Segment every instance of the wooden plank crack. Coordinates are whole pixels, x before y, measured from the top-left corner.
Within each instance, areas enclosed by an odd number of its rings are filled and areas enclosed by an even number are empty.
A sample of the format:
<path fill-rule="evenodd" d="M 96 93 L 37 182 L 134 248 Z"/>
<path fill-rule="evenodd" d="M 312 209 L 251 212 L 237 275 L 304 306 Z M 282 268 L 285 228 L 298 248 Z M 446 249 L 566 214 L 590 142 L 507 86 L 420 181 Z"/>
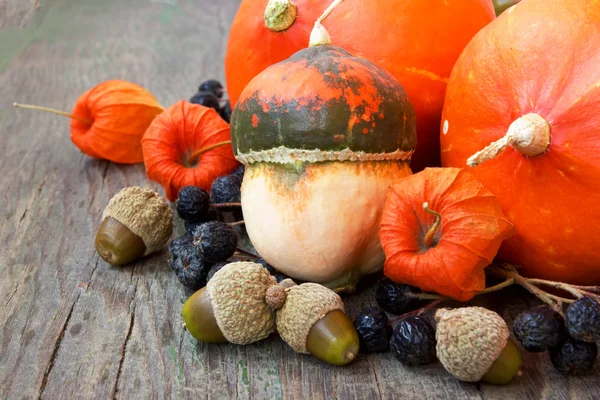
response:
<path fill-rule="evenodd" d="M 45 371 L 40 388 L 38 391 L 38 400 L 41 399 L 43 393 L 46 387 L 48 381 L 48 377 L 54 365 L 55 359 L 66 331 L 74 309 L 80 297 L 80 293 L 78 293 L 70 308 L 69 312 L 66 319 L 61 328 L 57 339 L 54 344 L 53 351 Z"/>
<path fill-rule="evenodd" d="M 130 306 L 131 310 L 129 322 L 126 336 L 123 342 L 121 349 L 121 355 L 117 372 L 111 393 L 111 398 L 116 399 L 117 397 L 118 387 L 127 350 L 127 346 L 132 334 L 133 328 L 135 321 L 136 300 L 136 295 L 138 287 L 138 283 L 136 280 L 135 284 L 133 294 L 131 298 Z M 132 269 L 132 275 L 134 270 Z"/>

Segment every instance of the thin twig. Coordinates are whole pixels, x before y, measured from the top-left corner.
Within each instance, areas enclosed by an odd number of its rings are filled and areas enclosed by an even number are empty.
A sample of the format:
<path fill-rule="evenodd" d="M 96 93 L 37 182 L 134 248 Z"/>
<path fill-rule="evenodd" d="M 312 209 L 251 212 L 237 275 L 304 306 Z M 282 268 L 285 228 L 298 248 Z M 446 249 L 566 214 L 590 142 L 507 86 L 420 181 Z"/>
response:
<path fill-rule="evenodd" d="M 236 248 L 236 252 L 249 256 L 254 258 L 255 260 L 259 258 L 259 256 L 250 252 L 247 251 L 240 248 Z"/>
<path fill-rule="evenodd" d="M 244 225 L 246 221 L 242 220 L 240 221 L 229 223 L 227 224 L 229 225 L 233 227 L 233 226 L 237 226 Z"/>
<path fill-rule="evenodd" d="M 223 208 L 236 207 L 240 207 L 243 205 L 240 203 L 235 202 L 233 203 L 222 203 L 210 204 L 210 206 L 208 207 L 215 208 Z"/>

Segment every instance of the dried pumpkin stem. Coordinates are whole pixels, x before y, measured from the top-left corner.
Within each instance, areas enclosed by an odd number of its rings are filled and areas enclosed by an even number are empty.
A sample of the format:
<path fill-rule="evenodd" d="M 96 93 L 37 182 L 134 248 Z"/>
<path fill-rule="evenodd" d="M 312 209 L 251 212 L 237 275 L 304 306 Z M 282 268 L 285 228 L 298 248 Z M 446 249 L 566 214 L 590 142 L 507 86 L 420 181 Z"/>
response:
<path fill-rule="evenodd" d="M 442 216 L 438 212 L 434 211 L 429 208 L 428 202 L 424 202 L 423 205 L 424 210 L 429 213 L 434 215 L 436 218 L 433 226 L 427 232 L 424 239 L 424 243 L 427 247 L 431 247 L 433 245 L 434 237 L 441 223 Z"/>
<path fill-rule="evenodd" d="M 86 125 L 91 126 L 92 122 L 88 120 L 66 112 L 59 110 L 51 108 L 40 106 L 25 104 L 13 103 L 13 106 L 19 108 L 30 109 L 42 111 L 51 113 L 67 117 L 74 119 Z"/>
<path fill-rule="evenodd" d="M 513 147 L 524 155 L 529 157 L 541 154 L 545 152 L 549 146 L 550 142 L 550 127 L 547 121 L 541 115 L 534 113 L 530 113 L 520 117 L 510 125 L 505 136 L 494 142 L 489 145 L 468 158 L 467 165 L 473 167 L 496 157 L 508 147 Z"/>
<path fill-rule="evenodd" d="M 217 143 L 214 144 L 200 149 L 195 151 L 188 157 L 187 164 L 189 165 L 193 165 L 196 161 L 199 156 L 203 153 L 218 147 L 223 146 L 231 143 L 230 139 L 229 141 L 225 141 Z"/>
<path fill-rule="evenodd" d="M 209 207 L 212 208 L 222 208 L 237 207 L 241 207 L 242 204 L 240 203 L 234 202 L 236 203 L 222 203 L 210 204 Z"/>
<path fill-rule="evenodd" d="M 334 0 L 330 5 L 316 21 L 310 35 L 309 42 L 309 47 L 312 47 L 320 45 L 327 45 L 332 44 L 331 38 L 329 34 L 326 29 L 321 25 L 322 21 L 344 0 Z"/>

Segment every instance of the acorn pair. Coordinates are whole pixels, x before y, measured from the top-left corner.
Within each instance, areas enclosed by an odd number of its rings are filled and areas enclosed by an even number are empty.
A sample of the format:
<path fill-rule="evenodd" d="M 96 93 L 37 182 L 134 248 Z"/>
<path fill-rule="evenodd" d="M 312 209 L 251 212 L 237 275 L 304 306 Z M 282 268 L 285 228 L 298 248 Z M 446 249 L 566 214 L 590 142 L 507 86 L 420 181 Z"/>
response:
<path fill-rule="evenodd" d="M 282 339 L 292 347 L 296 352 L 313 355 L 321 360 L 334 365 L 345 365 L 355 358 L 359 349 L 359 341 L 357 333 L 352 323 L 345 314 L 342 299 L 334 292 L 316 283 L 306 283 L 298 285 L 288 278 L 278 284 L 262 265 L 250 262 L 235 262 L 227 265 L 217 272 L 205 287 L 193 294 L 183 306 L 182 313 L 188 331 L 198 340 L 211 343 L 220 343 L 229 342 L 242 345 L 248 344 L 264 339 L 277 329 Z"/>

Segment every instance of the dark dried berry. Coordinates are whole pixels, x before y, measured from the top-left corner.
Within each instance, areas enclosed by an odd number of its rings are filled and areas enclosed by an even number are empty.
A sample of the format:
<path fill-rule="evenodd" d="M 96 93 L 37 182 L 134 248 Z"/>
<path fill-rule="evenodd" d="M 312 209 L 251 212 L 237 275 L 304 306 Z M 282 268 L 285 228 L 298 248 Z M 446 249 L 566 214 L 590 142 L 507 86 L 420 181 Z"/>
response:
<path fill-rule="evenodd" d="M 232 110 L 229 100 L 227 100 L 227 102 L 220 108 L 219 113 L 220 115 L 223 119 L 224 120 L 229 123 L 231 118 Z"/>
<path fill-rule="evenodd" d="M 421 292 L 418 288 L 409 285 L 396 283 L 387 278 L 384 278 L 377 283 L 376 291 L 375 295 L 377 303 L 383 310 L 392 314 L 400 315 L 418 308 L 425 302 L 410 296 L 414 294 Z"/>
<path fill-rule="evenodd" d="M 193 186 L 184 186 L 179 192 L 176 202 L 176 207 L 178 215 L 185 221 L 190 222 L 198 222 L 206 220 L 209 207 L 209 195 L 206 191 L 199 187 Z"/>
<path fill-rule="evenodd" d="M 550 307 L 545 305 L 533 308 L 520 314 L 514 322 L 513 331 L 516 337 L 527 351 L 532 352 L 544 352 L 558 345 L 565 334 L 563 317 Z"/>
<path fill-rule="evenodd" d="M 600 341 L 600 303 L 590 297 L 584 296 L 573 303 L 568 307 L 566 315 L 566 325 L 570 336 L 577 340 L 588 342 L 593 342 Z"/>
<path fill-rule="evenodd" d="M 229 225 L 225 223 L 216 221 L 210 221 L 198 226 L 194 232 L 193 239 L 198 252 L 207 262 L 214 263 L 227 260 L 234 254 L 237 246 L 237 236 L 234 229 Z"/>
<path fill-rule="evenodd" d="M 194 104 L 198 104 L 206 107 L 215 109 L 218 113 L 220 110 L 220 104 L 218 98 L 213 93 L 206 91 L 200 91 L 195 94 L 190 100 L 189 102 Z"/>
<path fill-rule="evenodd" d="M 208 268 L 201 256 L 197 252 L 193 244 L 191 236 L 187 235 L 176 239 L 169 245 L 169 254 L 170 252 L 169 265 L 174 271 L 180 282 L 186 287 L 194 291 L 198 290 L 206 285 Z"/>
<path fill-rule="evenodd" d="M 193 239 L 192 235 L 186 234 L 182 236 L 175 239 L 170 243 L 168 247 L 168 251 L 170 255 L 177 254 L 184 248 L 188 247 L 193 245 Z"/>
<path fill-rule="evenodd" d="M 212 80 L 207 80 L 201 83 L 198 89 L 199 92 L 207 91 L 213 94 L 218 98 L 222 98 L 224 91 L 222 84 L 219 81 L 211 79 Z"/>
<path fill-rule="evenodd" d="M 225 261 L 223 262 L 219 262 L 214 264 L 210 269 L 207 276 L 207 282 L 211 280 L 215 273 L 217 272 L 225 266 L 229 264 L 229 262 Z"/>
<path fill-rule="evenodd" d="M 354 325 L 358 333 L 360 341 L 360 350 L 368 353 L 371 352 L 384 352 L 389 349 L 390 339 L 392 333 L 392 329 L 388 322 L 388 318 L 385 312 L 377 308 L 370 308 L 360 313 L 354 321 Z"/>
<path fill-rule="evenodd" d="M 210 194 L 210 201 L 215 204 L 226 203 L 239 203 L 241 200 L 241 187 L 242 181 L 238 176 L 232 175 L 225 175 L 227 176 L 222 176 L 215 179 L 212 184 Z"/>
<path fill-rule="evenodd" d="M 563 342 L 556 347 L 550 350 L 550 355 L 551 361 L 555 368 L 561 373 L 567 375 L 580 375 L 591 369 L 594 363 L 598 353 L 597 344 L 578 341 L 567 336 Z"/>
<path fill-rule="evenodd" d="M 417 316 L 409 316 L 401 319 L 395 327 L 390 342 L 390 346 L 393 353 L 398 360 L 402 363 L 409 366 L 425 365 L 436 361 L 436 342 L 435 331 L 431 324 L 424 318 Z"/>
<path fill-rule="evenodd" d="M 237 168 L 235 169 L 231 175 L 233 175 L 238 176 L 242 181 L 245 171 L 245 166 L 243 165 L 241 165 Z"/>

